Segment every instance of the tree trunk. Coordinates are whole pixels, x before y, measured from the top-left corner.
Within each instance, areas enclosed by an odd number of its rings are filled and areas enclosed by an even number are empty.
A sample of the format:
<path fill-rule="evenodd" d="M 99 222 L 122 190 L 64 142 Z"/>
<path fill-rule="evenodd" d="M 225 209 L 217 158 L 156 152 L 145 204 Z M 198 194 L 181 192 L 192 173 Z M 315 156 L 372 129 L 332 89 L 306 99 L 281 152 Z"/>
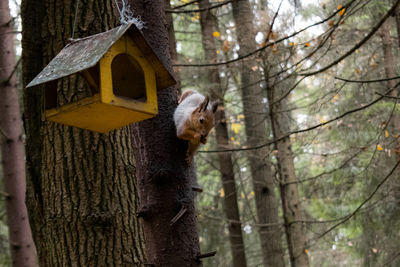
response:
<path fill-rule="evenodd" d="M 173 18 L 172 13 L 166 13 L 167 30 L 169 39 L 169 48 L 171 59 L 171 60 L 176 62 L 177 60 L 177 55 L 176 44 L 175 33 L 174 29 Z M 165 10 L 170 10 L 171 8 L 171 1 L 169 0 L 164 0 L 165 8 Z"/>
<path fill-rule="evenodd" d="M 397 31 L 398 47 L 400 47 L 400 6 L 397 6 L 395 13 L 396 25 Z"/>
<path fill-rule="evenodd" d="M 248 155 L 255 194 L 256 208 L 258 220 L 258 224 L 266 224 L 259 231 L 263 256 L 264 266 L 284 266 L 284 262 L 281 238 L 281 229 L 279 225 L 278 206 L 274 190 L 275 186 L 271 172 L 271 166 L 266 160 L 268 153 L 268 148 L 263 148 L 251 151 Z M 265 121 L 262 90 L 257 81 L 260 79 L 259 72 L 251 70 L 254 65 L 249 61 L 242 61 L 240 72 L 242 91 L 243 108 L 245 119 L 247 142 L 251 147 L 263 144 L 268 136 Z M 255 36 L 253 22 L 253 14 L 247 0 L 234 0 L 232 3 L 233 15 L 236 26 L 238 43 L 240 47 L 239 56 L 243 56 L 256 49 Z"/>
<path fill-rule="evenodd" d="M 306 238 L 303 227 L 302 220 L 302 208 L 298 193 L 298 188 L 296 182 L 296 178 L 293 154 L 291 148 L 291 143 L 288 136 L 275 144 L 275 149 L 278 151 L 277 156 L 277 170 L 279 174 L 280 182 L 280 188 L 283 214 L 285 225 L 285 229 L 291 265 L 294 267 L 301 266 L 309 266 L 308 257 L 306 251 Z M 287 132 L 289 122 L 287 117 L 279 115 L 281 110 L 285 110 L 284 100 L 273 105 L 275 87 L 268 87 L 268 99 L 270 110 L 270 117 L 272 125 L 272 130 L 274 139 L 277 139 Z"/>
<path fill-rule="evenodd" d="M 175 63 L 178 61 L 178 56 L 176 48 L 175 30 L 174 29 L 173 18 L 172 13 L 166 13 L 166 18 L 168 35 L 169 43 L 169 49 L 172 62 Z M 175 87 L 179 96 L 181 93 L 181 89 L 180 76 L 178 71 L 176 71 L 175 74 L 175 78 L 177 81 L 177 85 L 176 83 Z M 165 10 L 170 10 L 171 8 L 171 1 L 169 0 L 164 0 Z"/>
<path fill-rule="evenodd" d="M 0 103 L 0 143 L 2 159 L 2 166 L 5 198 L 9 230 L 9 240 L 13 266 L 17 267 L 22 266 L 36 266 L 35 257 L 34 245 L 28 219 L 27 209 L 25 205 L 25 193 L 26 189 L 25 170 L 25 156 L 23 139 L 22 124 L 15 71 L 17 67 L 15 59 L 13 31 L 12 23 L 8 1 L 0 1 L 0 8 Z"/>
<path fill-rule="evenodd" d="M 138 196 L 135 181 L 135 171 L 131 136 L 128 128 L 111 132 L 107 134 L 101 134 L 48 122 L 41 121 L 44 103 L 43 86 L 25 89 L 25 121 L 27 141 L 27 202 L 31 224 L 38 254 L 40 266 L 143 266 L 146 262 L 144 252 L 144 237 L 142 227 L 135 215 L 138 210 Z M 24 84 L 33 79 L 42 69 L 66 44 L 71 35 L 77 1 L 64 0 L 46 1 L 23 0 L 21 10 L 23 27 L 22 54 Z M 76 26 L 75 37 L 83 37 L 110 29 L 116 26 L 117 19 L 114 15 L 113 1 L 90 1 L 80 2 Z M 67 103 L 75 96 L 86 96 L 91 91 L 80 77 L 74 76 L 58 81 L 58 101 Z"/>
<path fill-rule="evenodd" d="M 219 165 L 224 193 L 224 210 L 228 221 L 229 239 L 231 247 L 232 261 L 234 267 L 242 267 L 247 266 L 246 261 L 244 244 L 242 234 L 237 198 L 236 186 L 231 152 L 225 153 L 218 153 Z M 217 147 L 219 149 L 225 149 L 229 147 L 229 141 L 227 125 L 224 107 L 224 98 L 220 80 L 218 68 L 209 68 L 207 74 L 209 85 L 208 90 L 213 100 L 218 99 L 220 103 L 216 115 L 216 123 L 215 128 Z M 209 10 L 200 13 L 200 18 L 203 48 L 207 62 L 216 62 L 217 58 L 215 41 L 213 35 L 216 23 L 214 15 Z M 210 7 L 210 2 L 207 0 L 201 0 L 199 3 L 199 9 L 206 9 Z"/>
<path fill-rule="evenodd" d="M 386 77 L 388 78 L 397 77 L 395 67 L 393 51 L 393 43 L 390 34 L 390 20 L 388 19 L 382 26 L 380 34 L 382 42 L 383 54 L 383 60 Z M 397 107 L 392 116 L 389 120 L 388 125 L 388 130 L 392 136 L 393 135 L 399 133 L 400 129 L 399 113 Z M 396 204 L 400 206 L 400 184 L 399 179 L 392 180 L 390 185 L 393 189 L 394 195 L 394 200 Z M 393 149 L 395 156 L 395 160 L 398 161 L 400 160 L 400 141 L 396 138 L 392 138 L 394 139 L 388 141 L 388 144 L 392 143 Z M 387 89 L 395 88 L 396 84 L 396 80 L 387 80 Z M 398 89 L 396 88 L 389 94 L 394 97 L 398 97 Z M 397 177 L 400 177 L 400 170 L 396 168 L 396 173 Z M 397 105 L 399 105 L 397 100 Z"/>
<path fill-rule="evenodd" d="M 389 30 L 390 22 L 388 18 L 383 24 L 381 28 L 381 33 L 380 33 L 382 41 L 382 45 L 384 58 L 384 66 L 386 75 L 389 79 L 396 76 L 395 67 L 393 59 L 394 59 L 392 49 L 392 42 L 390 34 L 390 28 Z M 388 88 L 392 88 L 396 85 L 396 81 L 394 80 L 390 80 L 388 81 L 387 82 Z M 393 90 L 391 93 L 392 96 L 397 96 L 397 90 Z"/>
<path fill-rule="evenodd" d="M 159 114 L 154 118 L 135 124 L 132 128 L 132 133 L 134 140 L 138 185 L 141 204 L 141 211 L 139 215 L 143 217 L 147 253 L 150 263 L 156 266 L 201 266 L 199 242 L 196 224 L 196 217 L 194 203 L 195 192 L 191 189 L 196 183 L 193 167 L 187 165 L 186 160 L 187 142 L 177 138 L 175 126 L 173 120 L 173 114 L 177 104 L 177 88 L 173 86 L 158 92 Z M 130 0 L 131 6 L 136 16 L 140 16 L 145 23 L 144 34 L 158 56 L 172 73 L 172 65 L 170 57 L 168 36 L 164 5 L 164 0 L 151 1 L 147 0 Z"/>

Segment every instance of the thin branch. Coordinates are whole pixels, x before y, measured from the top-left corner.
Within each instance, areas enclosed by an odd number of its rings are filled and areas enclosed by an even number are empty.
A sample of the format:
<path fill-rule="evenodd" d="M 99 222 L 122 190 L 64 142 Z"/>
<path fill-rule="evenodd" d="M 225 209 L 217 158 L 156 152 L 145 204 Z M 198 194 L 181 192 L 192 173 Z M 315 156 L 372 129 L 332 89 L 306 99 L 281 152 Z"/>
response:
<path fill-rule="evenodd" d="M 303 73 L 299 73 L 299 75 L 304 76 L 309 76 L 317 74 L 323 72 L 336 65 L 340 62 L 346 58 L 358 49 L 366 42 L 370 39 L 386 20 L 389 16 L 393 14 L 396 8 L 400 2 L 400 0 L 397 0 L 397 1 L 385 15 L 374 28 L 370 31 L 368 35 L 358 43 L 351 49 L 346 53 L 328 65 L 316 71 L 312 72 Z"/>
<path fill-rule="evenodd" d="M 398 161 L 388 174 L 385 176 L 369 196 L 356 208 L 353 212 L 348 215 L 340 222 L 334 225 L 324 232 L 317 237 L 320 238 L 324 236 L 331 231 L 336 228 L 340 225 L 344 223 L 350 219 L 372 198 L 383 184 L 387 181 L 397 168 L 400 164 L 400 161 Z"/>
<path fill-rule="evenodd" d="M 0 134 L 7 140 L 11 140 L 10 136 L 9 138 L 8 136 L 4 130 L 0 127 Z"/>
<path fill-rule="evenodd" d="M 345 82 L 354 83 L 371 83 L 387 81 L 391 80 L 400 79 L 400 76 L 398 76 L 394 77 L 381 79 L 367 80 L 352 80 L 339 77 L 334 77 L 334 78 Z"/>
<path fill-rule="evenodd" d="M 6 80 L 2 82 L 3 84 L 8 85 L 13 76 L 17 69 L 21 61 L 21 58 L 19 58 L 12 71 L 9 76 Z"/>
<path fill-rule="evenodd" d="M 376 92 L 374 93 L 385 98 L 389 98 L 393 99 L 400 100 L 400 97 L 390 96 L 392 95 L 385 95 L 378 92 Z"/>
<path fill-rule="evenodd" d="M 193 0 L 195 1 L 188 2 L 188 3 L 173 7 L 171 8 L 173 9 L 177 9 L 190 5 L 194 4 L 198 2 L 200 2 L 200 0 Z"/>
<path fill-rule="evenodd" d="M 19 34 L 23 32 L 20 31 L 7 31 L 9 32 L 5 32 L 0 35 L 13 34 Z"/>
<path fill-rule="evenodd" d="M 169 9 L 164 12 L 168 13 L 172 13 L 176 14 L 185 13 L 189 13 L 202 12 L 207 11 L 223 6 L 232 2 L 232 0 L 229 0 L 222 2 L 206 8 L 202 8 L 187 10 L 181 10 Z"/>
<path fill-rule="evenodd" d="M 187 209 L 186 207 L 182 206 L 181 209 L 175 217 L 171 219 L 170 224 L 172 226 L 174 224 L 186 213 Z"/>
<path fill-rule="evenodd" d="M 311 180 L 315 180 L 325 175 L 333 173 L 341 169 L 347 165 L 350 162 L 364 150 L 362 149 L 356 153 L 349 158 L 343 161 L 343 162 L 339 167 L 332 169 L 328 171 L 321 172 L 321 173 L 315 176 L 306 178 L 292 182 L 285 183 L 283 184 L 284 186 L 292 184 L 296 184 L 306 182 Z"/>
<path fill-rule="evenodd" d="M 280 137 L 273 140 L 267 142 L 258 146 L 250 147 L 245 147 L 232 149 L 220 150 L 212 150 L 205 151 L 203 150 L 198 152 L 205 153 L 220 153 L 227 152 L 246 151 L 251 150 L 260 149 L 266 146 L 273 144 L 291 136 L 291 135 L 310 131 L 315 129 L 333 122 L 353 113 L 363 110 L 373 105 L 378 102 L 384 98 L 385 97 L 381 96 L 376 99 L 365 105 L 348 111 L 334 118 L 322 123 L 309 127 L 310 128 L 296 130 L 283 135 Z M 389 93 L 399 86 L 400 82 L 395 85 L 396 86 L 388 90 L 385 94 L 385 95 Z"/>
<path fill-rule="evenodd" d="M 175 32 L 175 34 L 194 34 L 198 35 L 202 34 L 200 32 L 192 31 L 181 31 L 177 30 L 173 32 Z"/>
<path fill-rule="evenodd" d="M 196 260 L 199 260 L 203 258 L 212 257 L 216 255 L 217 251 L 213 251 L 211 252 L 210 252 L 198 255 L 196 258 L 198 259 Z"/>
<path fill-rule="evenodd" d="M 2 191 L 0 191 L 0 195 L 6 198 L 9 198 L 11 196 L 7 193 Z"/>
<path fill-rule="evenodd" d="M 281 0 L 281 1 L 276 12 L 275 13 L 270 26 L 269 29 L 267 36 L 265 40 L 265 43 L 268 43 L 269 41 L 270 36 L 272 32 L 274 24 L 281 7 L 283 0 Z"/>
<path fill-rule="evenodd" d="M 206 67 L 215 66 L 226 65 L 239 61 L 256 54 L 261 51 L 275 44 L 280 43 L 297 35 L 309 29 L 310 28 L 317 26 L 324 23 L 328 21 L 336 15 L 341 10 L 336 10 L 335 12 L 325 19 L 308 26 L 304 28 L 285 37 L 279 39 L 272 43 L 268 43 L 264 46 L 257 49 L 245 55 L 239 57 L 235 59 L 229 60 L 223 62 L 213 63 L 195 63 L 191 64 L 181 63 L 175 64 L 172 66 L 177 67 Z M 342 7 L 344 8 L 348 8 L 355 0 L 353 0 Z"/>
<path fill-rule="evenodd" d="M 397 258 L 400 256 L 400 252 L 397 253 L 393 256 L 387 261 L 383 264 L 383 266 L 387 266 L 391 263 Z"/>

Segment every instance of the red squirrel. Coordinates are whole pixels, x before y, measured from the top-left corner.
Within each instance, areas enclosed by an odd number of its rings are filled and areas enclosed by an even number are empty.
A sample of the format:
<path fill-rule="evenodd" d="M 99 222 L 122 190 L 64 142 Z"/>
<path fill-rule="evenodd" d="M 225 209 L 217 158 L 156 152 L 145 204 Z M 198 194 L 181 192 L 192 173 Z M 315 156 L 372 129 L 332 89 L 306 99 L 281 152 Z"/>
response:
<path fill-rule="evenodd" d="M 209 104 L 209 97 L 205 96 L 194 90 L 186 90 L 181 96 L 178 102 L 178 106 L 175 111 L 174 116 L 174 121 L 176 126 L 178 138 L 188 141 L 187 162 L 190 164 L 194 155 L 201 143 L 206 144 L 208 135 L 214 125 L 214 116 L 218 106 L 218 101 L 215 101 Z"/>

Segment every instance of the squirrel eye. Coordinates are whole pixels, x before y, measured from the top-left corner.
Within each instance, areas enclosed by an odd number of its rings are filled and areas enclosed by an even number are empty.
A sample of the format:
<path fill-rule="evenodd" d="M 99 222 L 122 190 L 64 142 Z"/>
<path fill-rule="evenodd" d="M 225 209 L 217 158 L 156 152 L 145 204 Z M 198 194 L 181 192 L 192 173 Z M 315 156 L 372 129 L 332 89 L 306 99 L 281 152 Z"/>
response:
<path fill-rule="evenodd" d="M 204 119 L 202 118 L 200 118 L 200 123 L 203 123 Z"/>

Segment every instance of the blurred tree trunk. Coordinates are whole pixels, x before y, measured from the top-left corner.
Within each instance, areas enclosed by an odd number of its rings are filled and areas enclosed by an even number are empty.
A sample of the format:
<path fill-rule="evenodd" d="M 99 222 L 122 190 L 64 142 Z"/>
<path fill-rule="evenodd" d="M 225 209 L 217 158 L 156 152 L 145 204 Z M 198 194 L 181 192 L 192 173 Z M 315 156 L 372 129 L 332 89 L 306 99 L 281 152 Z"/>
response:
<path fill-rule="evenodd" d="M 178 56 L 176 48 L 175 30 L 174 29 L 173 18 L 172 13 L 167 12 L 166 15 L 167 28 L 169 41 L 169 49 L 171 57 L 172 62 L 173 64 L 177 62 L 178 60 Z M 177 94 L 180 95 L 181 93 L 181 87 L 179 71 L 175 70 L 175 77 L 177 81 L 177 83 L 175 87 L 177 91 Z M 170 10 L 171 8 L 171 1 L 169 0 L 164 0 L 165 8 L 165 10 Z"/>
<path fill-rule="evenodd" d="M 400 47 L 400 7 L 399 5 L 396 9 L 395 14 L 396 23 L 397 33 L 398 43 L 398 47 Z"/>
<path fill-rule="evenodd" d="M 246 266 L 245 248 L 243 240 L 240 218 L 237 200 L 237 194 L 231 152 L 218 153 L 218 157 L 221 176 L 224 193 L 224 210 L 228 221 L 229 239 L 231 247 L 232 261 L 234 267 L 242 267 Z M 210 67 L 207 72 L 209 84 L 208 90 L 213 100 L 219 99 L 219 107 L 216 113 L 216 123 L 215 128 L 217 147 L 219 149 L 227 149 L 229 146 L 229 139 L 224 106 L 224 93 L 221 87 L 221 83 L 219 75 L 219 71 L 217 67 Z M 213 35 L 216 28 L 216 21 L 214 16 L 209 10 L 200 13 L 200 20 L 202 35 L 202 42 L 206 60 L 211 63 L 217 62 L 217 49 Z M 201 0 L 199 3 L 199 9 L 206 9 L 210 7 L 210 0 Z"/>
<path fill-rule="evenodd" d="M 391 78 L 396 76 L 396 72 L 395 69 L 393 52 L 392 51 L 393 47 L 393 43 L 391 39 L 390 32 L 390 23 L 389 19 L 381 26 L 381 30 L 380 34 L 382 42 L 383 53 L 384 57 L 384 65 L 385 71 L 387 78 Z M 391 88 L 395 87 L 396 83 L 396 81 L 392 79 L 393 80 L 388 80 L 387 83 L 388 89 Z M 391 93 L 391 95 L 396 97 L 398 95 L 398 91 L 394 89 Z"/>
<path fill-rule="evenodd" d="M 302 206 L 299 197 L 295 170 L 293 153 L 291 149 L 291 142 L 289 136 L 275 143 L 275 148 L 277 151 L 277 170 L 279 175 L 282 206 L 286 236 L 287 240 L 291 266 L 295 267 L 302 266 L 309 266 L 308 256 L 306 252 L 306 237 L 302 221 Z M 268 72 L 265 72 L 266 76 L 268 97 L 272 130 L 274 139 L 278 139 L 289 131 L 289 118 L 283 115 L 282 111 L 286 110 L 285 99 L 277 103 L 273 103 L 277 96 L 283 95 L 284 90 L 275 90 L 278 89 L 268 83 Z"/>
<path fill-rule="evenodd" d="M 253 150 L 248 154 L 255 195 L 256 207 L 257 215 L 259 224 L 269 224 L 269 226 L 260 227 L 259 231 L 264 263 L 265 266 L 284 266 L 284 256 L 282 248 L 281 235 L 281 229 L 279 225 L 278 209 L 278 205 L 274 190 L 275 188 L 270 164 L 267 162 L 268 152 L 268 147 Z M 266 127 L 262 91 L 259 85 L 260 75 L 258 71 L 253 71 L 252 67 L 257 64 L 251 61 L 243 60 L 241 64 L 240 74 L 242 90 L 242 97 L 245 120 L 246 133 L 248 146 L 254 147 L 262 144 L 266 141 L 268 134 Z M 256 49 L 255 34 L 253 23 L 253 14 L 248 0 L 234 0 L 232 4 L 234 21 L 236 26 L 237 38 L 240 47 L 239 56 L 243 56 Z"/>
<path fill-rule="evenodd" d="M 393 51 L 394 46 L 390 34 L 390 18 L 388 18 L 381 28 L 380 36 L 382 41 L 383 56 L 383 60 L 386 77 L 388 78 L 397 77 L 395 67 Z M 396 108 L 393 114 L 388 123 L 388 132 L 392 135 L 398 135 L 400 132 L 400 125 L 398 108 Z M 397 205 L 400 205 L 400 184 L 399 179 L 395 179 L 391 181 L 391 186 L 394 191 L 394 200 Z M 400 143 L 398 139 L 393 140 L 393 149 L 395 156 L 396 161 L 400 161 Z M 395 88 L 397 81 L 392 79 L 387 81 L 387 89 Z M 398 89 L 396 88 L 389 94 L 394 97 L 398 97 Z M 400 177 L 400 170 L 396 168 L 397 177 Z M 394 100 L 397 102 L 397 106 L 399 105 L 398 100 Z"/>
<path fill-rule="evenodd" d="M 27 204 L 40 266 L 143 266 L 145 262 L 144 247 L 144 237 L 142 227 L 135 215 L 138 210 L 138 196 L 135 181 L 135 170 L 131 136 L 128 128 L 111 132 L 107 134 L 100 134 L 67 126 L 42 121 L 42 114 L 44 107 L 44 86 L 38 86 L 24 91 L 27 162 Z M 23 0 L 21 10 L 23 28 L 22 53 L 24 86 L 33 79 L 42 69 L 66 44 L 71 35 L 77 1 L 60 0 L 56 1 L 47 0 L 43 1 Z M 114 15 L 113 1 L 90 1 L 81 2 L 78 9 L 77 26 L 74 37 L 79 38 L 105 31 L 116 26 L 117 19 Z M 90 90 L 84 81 L 78 75 L 58 81 L 58 101 L 68 103 L 73 97 L 90 95 Z"/>
<path fill-rule="evenodd" d="M 167 30 L 169 39 L 169 49 L 172 61 L 175 62 L 177 61 L 176 40 L 175 37 L 174 25 L 173 22 L 173 18 L 172 13 L 166 13 Z M 164 0 L 165 8 L 165 10 L 170 10 L 171 8 L 171 1 L 169 0 Z"/>
<path fill-rule="evenodd" d="M 17 67 L 15 58 L 13 30 L 8 1 L 1 1 L 0 4 L 0 113 L 0 143 L 2 159 L 2 165 L 4 189 L 9 230 L 9 240 L 13 266 L 17 267 L 22 266 L 36 266 L 35 257 L 34 245 L 29 223 L 27 209 L 25 205 L 26 178 L 25 177 L 25 156 L 23 138 L 22 125 L 16 77 L 15 72 Z"/>
<path fill-rule="evenodd" d="M 194 202 L 195 193 L 191 187 L 197 183 L 193 167 L 187 165 L 186 160 L 187 142 L 177 138 L 175 126 L 173 120 L 173 114 L 177 105 L 177 94 L 176 85 L 158 92 L 158 100 L 159 114 L 154 118 L 132 125 L 132 133 L 134 140 L 134 150 L 137 169 L 137 176 L 141 207 L 140 214 L 143 218 L 147 253 L 150 263 L 156 266 L 201 266 L 199 242 L 197 230 Z M 144 34 L 158 56 L 171 73 L 173 72 L 170 54 L 164 0 L 151 1 L 145 0 L 130 0 L 129 2 L 136 16 L 140 16 L 145 23 Z"/>

